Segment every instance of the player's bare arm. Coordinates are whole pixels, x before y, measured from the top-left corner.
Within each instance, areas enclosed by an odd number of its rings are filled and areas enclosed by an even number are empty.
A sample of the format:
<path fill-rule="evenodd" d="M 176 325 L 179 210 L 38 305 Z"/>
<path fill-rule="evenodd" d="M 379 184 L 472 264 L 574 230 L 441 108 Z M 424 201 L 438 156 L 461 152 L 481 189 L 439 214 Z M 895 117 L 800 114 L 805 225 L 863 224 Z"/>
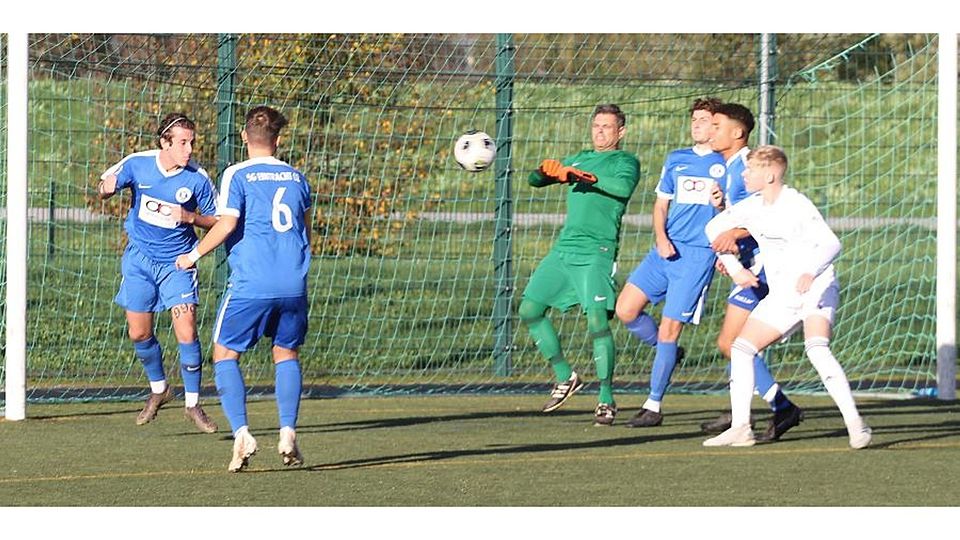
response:
<path fill-rule="evenodd" d="M 710 203 L 717 209 L 722 211 L 725 207 L 725 198 L 723 192 L 717 183 L 713 183 L 710 196 Z"/>
<path fill-rule="evenodd" d="M 806 273 L 799 277 L 797 282 L 796 289 L 798 293 L 803 294 L 810 290 L 811 285 L 815 278 L 814 274 Z"/>
<path fill-rule="evenodd" d="M 663 198 L 659 198 L 655 201 L 653 213 L 653 225 L 655 237 L 655 242 L 658 254 L 664 259 L 668 259 L 676 254 L 676 248 L 669 239 L 666 233 L 666 223 L 670 200 Z"/>
<path fill-rule="evenodd" d="M 739 253 L 739 248 L 736 241 L 750 236 L 749 231 L 742 228 L 735 228 L 720 233 L 711 243 L 711 248 L 718 253 Z"/>
<path fill-rule="evenodd" d="M 757 276 L 747 268 L 742 268 L 738 271 L 730 276 L 736 284 L 744 288 L 753 288 L 759 286 L 759 280 Z"/>
<path fill-rule="evenodd" d="M 236 228 L 239 219 L 235 216 L 223 215 L 203 238 L 192 252 L 178 256 L 175 264 L 178 269 L 183 270 L 193 267 L 200 258 L 212 251 L 222 244 Z"/>
<path fill-rule="evenodd" d="M 196 226 L 205 230 L 209 230 L 217 223 L 218 219 L 215 215 L 205 215 L 188 210 L 180 206 L 174 206 L 172 214 L 172 218 L 181 223 Z"/>
<path fill-rule="evenodd" d="M 99 200 L 105 200 L 110 198 L 116 193 L 117 177 L 115 174 L 109 174 L 99 181 L 97 188 L 97 195 Z"/>

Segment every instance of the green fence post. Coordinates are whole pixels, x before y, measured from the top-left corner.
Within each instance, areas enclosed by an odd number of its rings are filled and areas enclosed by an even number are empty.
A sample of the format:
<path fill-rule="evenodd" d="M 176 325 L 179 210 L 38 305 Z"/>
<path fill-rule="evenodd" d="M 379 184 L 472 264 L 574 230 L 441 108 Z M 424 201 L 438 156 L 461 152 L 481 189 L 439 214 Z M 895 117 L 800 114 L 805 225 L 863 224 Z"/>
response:
<path fill-rule="evenodd" d="M 495 343 L 494 350 L 495 376 L 509 376 L 512 368 L 513 333 L 512 316 L 512 302 L 514 287 L 512 268 L 512 229 L 513 207 L 511 182 L 512 172 L 512 144 L 513 84 L 515 76 L 514 59 L 515 55 L 512 34 L 497 34 L 496 79 L 496 131 L 497 155 L 495 161 L 495 230 L 494 263 L 496 292 L 494 302 L 494 321 Z"/>
<path fill-rule="evenodd" d="M 234 150 L 236 146 L 235 121 L 236 106 L 235 99 L 236 73 L 237 64 L 236 51 L 237 36 L 233 34 L 219 34 L 217 52 L 217 93 L 216 97 L 217 111 L 217 166 L 218 176 L 222 174 L 224 170 L 234 162 Z M 220 289 L 225 290 L 228 277 L 228 269 L 226 263 L 225 249 L 221 248 L 217 250 L 217 261 L 215 279 Z"/>

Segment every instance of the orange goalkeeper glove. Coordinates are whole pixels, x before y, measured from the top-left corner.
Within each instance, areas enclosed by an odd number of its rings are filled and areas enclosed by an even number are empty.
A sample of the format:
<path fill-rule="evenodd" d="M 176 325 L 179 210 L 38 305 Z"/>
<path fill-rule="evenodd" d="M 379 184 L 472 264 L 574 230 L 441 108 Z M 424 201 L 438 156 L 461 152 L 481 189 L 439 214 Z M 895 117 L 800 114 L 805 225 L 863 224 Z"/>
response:
<path fill-rule="evenodd" d="M 546 177 L 562 182 L 566 182 L 566 174 L 562 174 L 565 168 L 560 161 L 553 159 L 545 159 L 540 163 L 539 171 Z"/>
<path fill-rule="evenodd" d="M 598 180 L 594 174 L 571 167 L 565 167 L 565 176 L 569 175 L 573 177 L 573 180 L 587 184 L 595 184 Z"/>

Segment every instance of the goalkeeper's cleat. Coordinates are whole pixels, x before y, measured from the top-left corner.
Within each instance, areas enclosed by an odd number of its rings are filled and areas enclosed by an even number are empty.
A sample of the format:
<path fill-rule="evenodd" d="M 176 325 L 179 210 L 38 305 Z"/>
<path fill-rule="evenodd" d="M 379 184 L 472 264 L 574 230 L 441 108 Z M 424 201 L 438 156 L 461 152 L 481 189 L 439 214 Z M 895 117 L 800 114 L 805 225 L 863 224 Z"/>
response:
<path fill-rule="evenodd" d="M 662 414 L 648 409 L 642 408 L 637 414 L 626 423 L 626 427 L 655 427 L 662 424 L 663 416 Z"/>
<path fill-rule="evenodd" d="M 716 419 L 706 422 L 700 424 L 702 432 L 709 434 L 718 434 L 730 428 L 732 424 L 732 414 L 728 411 L 720 414 Z"/>
<path fill-rule="evenodd" d="M 296 442 L 296 434 L 293 429 L 285 427 L 280 430 L 280 435 L 278 449 L 280 455 L 285 466 L 299 466 L 303 464 L 303 457 Z"/>
<path fill-rule="evenodd" d="M 595 410 L 595 426 L 611 426 L 614 422 L 615 417 L 618 411 L 616 405 L 612 404 L 599 403 Z"/>
<path fill-rule="evenodd" d="M 249 432 L 247 428 L 243 427 L 236 433 L 233 448 L 233 455 L 230 463 L 228 467 L 228 472 L 239 472 L 248 465 L 249 458 L 257 452 L 257 443 L 255 439 Z"/>
<path fill-rule="evenodd" d="M 852 449 L 860 449 L 864 448 L 870 444 L 872 437 L 872 430 L 860 417 L 855 421 L 847 426 L 849 437 L 849 443 Z"/>
<path fill-rule="evenodd" d="M 559 408 L 574 394 L 582 388 L 584 384 L 577 374 L 573 372 L 568 380 L 557 384 L 552 388 L 550 400 L 544 405 L 542 412 L 547 413 L 551 412 Z"/>
<path fill-rule="evenodd" d="M 185 417 L 193 421 L 199 430 L 205 433 L 212 433 L 216 432 L 218 428 L 217 424 L 210 419 L 199 404 L 193 407 L 186 407 L 184 410 Z"/>
<path fill-rule="evenodd" d="M 703 442 L 703 446 L 710 447 L 723 446 L 746 447 L 755 445 L 755 438 L 750 424 L 745 424 L 740 426 L 732 427 L 717 436 L 708 439 Z"/>
<path fill-rule="evenodd" d="M 173 399 L 174 395 L 171 386 L 168 384 L 163 392 L 157 393 L 151 393 L 146 400 L 144 407 L 138 415 L 136 421 L 136 425 L 143 425 L 152 421 L 157 415 L 159 408 Z"/>
<path fill-rule="evenodd" d="M 768 442 L 777 440 L 790 429 L 800 424 L 804 418 L 804 414 L 803 410 L 795 405 L 791 404 L 788 408 L 781 410 L 775 412 L 773 418 L 768 421 L 768 425 L 765 431 L 756 436 L 757 441 L 764 442 Z"/>

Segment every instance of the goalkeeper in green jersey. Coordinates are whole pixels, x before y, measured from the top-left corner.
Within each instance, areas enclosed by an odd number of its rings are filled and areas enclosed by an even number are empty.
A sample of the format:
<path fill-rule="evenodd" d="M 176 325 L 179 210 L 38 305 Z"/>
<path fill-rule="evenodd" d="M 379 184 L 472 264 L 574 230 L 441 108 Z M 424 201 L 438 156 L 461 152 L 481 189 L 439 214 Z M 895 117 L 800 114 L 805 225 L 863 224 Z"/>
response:
<path fill-rule="evenodd" d="M 583 381 L 563 356 L 556 331 L 546 313 L 549 307 L 565 310 L 579 303 L 586 315 L 600 389 L 595 421 L 597 425 L 611 426 L 618 411 L 611 391 L 615 359 L 614 342 L 608 322 L 614 312 L 617 293 L 613 279 L 620 235 L 621 219 L 639 179 L 639 160 L 633 155 L 618 148 L 625 134 L 625 115 L 616 104 L 598 105 L 592 116 L 592 150 L 585 150 L 561 160 L 547 159 L 527 179 L 531 186 L 540 188 L 560 183 L 567 192 L 567 215 L 559 236 L 550 251 L 534 271 L 524 291 L 519 309 L 519 317 L 527 327 L 539 351 L 552 365 L 557 381 L 542 412 L 549 413 L 561 407 L 570 396 L 582 388 Z"/>

